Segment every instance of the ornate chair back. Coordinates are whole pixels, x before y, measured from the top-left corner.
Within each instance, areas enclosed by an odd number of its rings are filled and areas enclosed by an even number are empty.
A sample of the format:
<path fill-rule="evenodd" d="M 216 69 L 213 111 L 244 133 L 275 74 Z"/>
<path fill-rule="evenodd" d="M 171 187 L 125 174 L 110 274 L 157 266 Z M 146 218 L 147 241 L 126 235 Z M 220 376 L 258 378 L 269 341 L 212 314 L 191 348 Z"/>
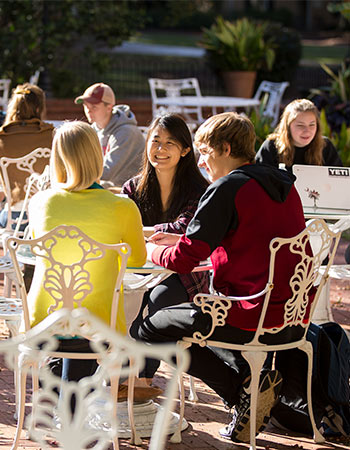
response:
<path fill-rule="evenodd" d="M 183 95 L 190 95 L 201 96 L 201 93 L 198 80 L 197 78 L 171 79 L 165 79 L 152 78 L 148 79 L 150 87 L 152 100 L 152 110 L 154 119 L 157 115 L 172 112 L 173 112 L 182 114 L 188 123 L 194 123 L 198 125 L 205 121 L 204 120 L 201 107 L 185 107 L 169 106 L 169 107 L 159 104 L 159 99 L 166 97 L 179 97 Z"/>
<path fill-rule="evenodd" d="M 274 127 L 276 126 L 279 118 L 281 101 L 285 90 L 289 86 L 289 82 L 282 82 L 278 83 L 264 80 L 260 84 L 254 96 L 255 99 L 260 100 L 262 107 L 262 115 L 272 118 L 271 126 Z"/>
<path fill-rule="evenodd" d="M 28 224 L 27 209 L 30 198 L 38 192 L 50 188 L 51 182 L 50 183 L 49 165 L 46 165 L 43 173 L 39 174 L 35 172 L 31 174 L 28 180 L 28 185 L 26 189 L 26 192 L 19 217 L 16 220 L 16 226 L 13 235 L 14 237 L 21 236 L 25 237 L 27 232 L 26 227 Z M 25 229 L 22 231 L 20 230 Z"/>
<path fill-rule="evenodd" d="M 94 282 L 98 277 L 102 277 L 106 270 L 115 272 L 115 285 L 111 305 L 110 326 L 115 329 L 118 307 L 119 296 L 130 250 L 129 245 L 124 243 L 118 244 L 104 244 L 96 241 L 88 236 L 76 226 L 59 225 L 39 238 L 31 239 L 22 239 L 14 237 L 8 238 L 7 245 L 19 281 L 21 296 L 23 302 L 24 322 L 26 330 L 30 329 L 30 316 L 28 306 L 27 295 L 16 251 L 23 245 L 35 256 L 35 268 L 33 284 L 35 284 L 37 270 L 43 278 L 42 288 L 47 296 L 49 305 L 47 315 L 60 307 L 71 309 L 82 306 L 82 302 L 94 294 Z"/>
<path fill-rule="evenodd" d="M 51 153 L 51 149 L 47 148 L 37 148 L 25 156 L 17 158 L 1 157 L 0 160 L 0 165 L 2 181 L 8 207 L 8 216 L 6 228 L 6 232 L 12 232 L 14 227 L 14 221 L 12 212 L 16 209 L 20 211 L 22 205 L 15 197 L 24 198 L 23 192 L 26 192 L 29 182 L 29 177 L 33 172 L 42 173 L 46 165 L 48 164 Z M 14 207 L 14 203 L 20 204 L 21 206 Z"/>
<path fill-rule="evenodd" d="M 125 408 L 116 408 L 116 402 L 109 388 L 105 384 L 106 379 L 116 379 L 136 376 L 139 367 L 143 366 L 146 358 L 151 357 L 161 359 L 173 365 L 172 360 L 176 358 L 175 376 L 170 377 L 166 387 L 165 400 L 157 410 L 151 436 L 149 448 L 155 450 L 164 449 L 173 404 L 177 389 L 177 375 L 188 368 L 189 358 L 187 352 L 174 344 L 150 346 L 133 340 L 114 331 L 105 323 L 84 308 L 69 309 L 64 308 L 54 312 L 33 328 L 24 334 L 0 343 L 0 352 L 5 354 L 6 362 L 9 367 L 13 366 L 14 358 L 21 361 L 22 378 L 21 385 L 25 382 L 25 375 L 29 367 L 34 367 L 35 376 L 41 379 L 41 388 L 33 394 L 33 409 L 26 419 L 26 425 L 32 440 L 39 443 L 41 448 L 47 448 L 47 439 L 55 439 L 61 448 L 68 450 L 77 450 L 89 448 L 100 449 L 108 448 L 112 440 L 115 449 L 118 449 L 118 436 L 123 437 L 123 427 L 125 427 Z M 99 370 L 92 376 L 83 378 L 78 382 L 64 381 L 52 374 L 45 361 L 53 355 L 62 357 L 62 352 L 56 352 L 57 344 L 57 336 L 74 336 L 75 334 L 89 340 L 95 356 L 99 361 Z M 71 410 L 71 400 L 74 395 L 75 403 L 74 416 Z M 17 448 L 18 440 L 12 448 Z M 127 364 L 131 360 L 135 364 Z"/>

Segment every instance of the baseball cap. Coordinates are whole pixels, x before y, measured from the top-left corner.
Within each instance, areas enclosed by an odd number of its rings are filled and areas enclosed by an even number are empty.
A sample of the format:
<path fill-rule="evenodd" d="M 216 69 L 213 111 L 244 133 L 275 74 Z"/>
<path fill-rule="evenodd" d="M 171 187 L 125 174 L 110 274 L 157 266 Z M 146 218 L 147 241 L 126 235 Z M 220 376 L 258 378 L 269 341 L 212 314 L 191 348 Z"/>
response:
<path fill-rule="evenodd" d="M 80 104 L 84 102 L 84 100 L 88 102 L 93 104 L 97 104 L 101 102 L 109 103 L 110 104 L 115 105 L 115 96 L 113 91 L 111 87 L 103 83 L 97 83 L 87 88 L 83 94 L 75 99 L 74 101 L 76 104 Z"/>

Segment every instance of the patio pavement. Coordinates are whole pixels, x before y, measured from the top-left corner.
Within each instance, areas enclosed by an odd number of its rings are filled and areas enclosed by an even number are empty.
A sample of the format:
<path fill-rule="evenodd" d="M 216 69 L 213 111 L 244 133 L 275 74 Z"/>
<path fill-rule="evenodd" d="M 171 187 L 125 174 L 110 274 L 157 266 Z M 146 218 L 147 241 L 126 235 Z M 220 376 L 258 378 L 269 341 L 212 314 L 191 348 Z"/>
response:
<path fill-rule="evenodd" d="M 222 402 L 214 392 L 197 379 L 196 385 L 199 402 L 195 404 L 186 401 L 185 416 L 190 426 L 182 434 L 183 441 L 179 444 L 171 444 L 167 442 L 166 450 L 204 450 L 215 449 L 219 450 L 234 449 L 249 449 L 249 444 L 235 444 L 220 437 L 217 430 L 229 422 L 228 412 L 224 408 Z M 285 433 L 269 424 L 264 433 L 260 433 L 257 440 L 258 447 L 268 450 L 295 450 L 303 449 L 308 450 L 349 449 L 350 439 L 344 439 L 316 445 L 311 438 L 296 434 Z M 5 367 L 0 357 L 0 450 L 10 450 L 15 430 L 15 421 L 13 417 L 15 408 L 14 399 L 13 374 Z M 331 302 L 334 319 L 350 332 L 350 281 L 340 280 L 331 280 Z M 155 384 L 162 387 L 171 374 L 171 370 L 163 363 L 155 378 Z M 41 448 L 35 443 L 26 439 L 23 431 L 23 437 L 20 442 L 19 449 L 37 449 Z M 127 449 L 148 448 L 148 440 L 144 438 L 142 446 L 137 447 L 130 444 L 126 439 L 120 441 L 120 449 Z M 342 241 L 339 247 L 336 259 L 337 264 L 344 264 L 344 252 L 348 242 Z M 7 329 L 0 320 L 0 339 L 7 338 Z M 30 411 L 30 398 L 28 394 L 27 404 Z M 31 387 L 28 383 L 28 393 Z"/>

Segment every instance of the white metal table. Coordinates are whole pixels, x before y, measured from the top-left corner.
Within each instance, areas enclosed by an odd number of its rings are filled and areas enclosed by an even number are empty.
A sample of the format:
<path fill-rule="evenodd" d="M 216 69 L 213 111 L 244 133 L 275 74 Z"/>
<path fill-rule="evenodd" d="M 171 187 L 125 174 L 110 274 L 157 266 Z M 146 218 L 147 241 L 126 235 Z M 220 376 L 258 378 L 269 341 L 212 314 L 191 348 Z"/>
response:
<path fill-rule="evenodd" d="M 260 101 L 253 98 L 246 98 L 222 96 L 179 96 L 175 97 L 166 97 L 157 99 L 157 106 L 174 107 L 210 107 L 215 115 L 218 107 L 228 111 L 234 111 L 238 108 L 242 108 L 246 109 L 255 108 L 260 105 Z"/>
<path fill-rule="evenodd" d="M 308 206 L 303 206 L 304 217 L 308 219 L 314 219 L 319 218 L 327 220 L 337 220 L 342 219 L 348 217 L 350 218 L 350 209 L 325 208 L 320 208 Z"/>

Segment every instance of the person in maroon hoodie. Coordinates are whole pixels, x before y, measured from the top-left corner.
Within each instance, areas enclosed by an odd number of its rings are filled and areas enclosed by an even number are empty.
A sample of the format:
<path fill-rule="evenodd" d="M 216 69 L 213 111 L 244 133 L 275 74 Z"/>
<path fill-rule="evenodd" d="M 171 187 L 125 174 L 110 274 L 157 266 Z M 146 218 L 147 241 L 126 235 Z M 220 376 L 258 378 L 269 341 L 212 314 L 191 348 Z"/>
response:
<path fill-rule="evenodd" d="M 225 295 L 246 296 L 260 292 L 265 286 L 268 278 L 270 254 L 269 247 L 270 241 L 276 237 L 288 238 L 296 235 L 306 227 L 300 198 L 293 184 L 295 177 L 286 171 L 263 165 L 255 164 L 255 133 L 253 125 L 249 119 L 236 113 L 229 112 L 213 116 L 200 126 L 195 135 L 195 143 L 200 153 L 199 166 L 205 169 L 212 183 L 200 199 L 198 207 L 184 235 L 180 236 L 160 232 L 153 235 L 147 246 L 149 258 L 154 262 L 179 273 L 189 273 L 201 261 L 210 257 L 213 265 L 213 285 L 215 290 Z M 201 379 L 219 394 L 229 408 L 235 406 L 231 423 L 219 431 L 221 435 L 237 442 L 249 442 L 250 374 L 249 366 L 240 352 L 191 345 L 191 362 L 188 373 Z M 210 326 L 210 318 L 192 303 L 187 303 L 165 308 L 146 318 L 139 330 L 139 337 L 148 342 L 172 342 L 193 334 L 197 329 L 204 334 Z M 235 343 L 249 342 L 256 330 L 261 309 L 262 297 L 254 301 L 233 302 L 224 326 L 217 327 L 210 339 Z M 284 303 L 292 296 L 288 281 L 298 260 L 287 251 L 281 260 L 276 261 L 275 284 L 264 326 L 273 327 L 283 323 Z M 260 379 L 257 416 L 257 430 L 261 431 L 268 422 L 271 409 L 277 399 L 282 379 L 278 371 L 272 371 L 266 368 Z M 288 327 L 280 333 L 266 337 L 266 343 L 278 336 L 279 341 L 301 336 L 303 330 L 298 327 Z"/>

